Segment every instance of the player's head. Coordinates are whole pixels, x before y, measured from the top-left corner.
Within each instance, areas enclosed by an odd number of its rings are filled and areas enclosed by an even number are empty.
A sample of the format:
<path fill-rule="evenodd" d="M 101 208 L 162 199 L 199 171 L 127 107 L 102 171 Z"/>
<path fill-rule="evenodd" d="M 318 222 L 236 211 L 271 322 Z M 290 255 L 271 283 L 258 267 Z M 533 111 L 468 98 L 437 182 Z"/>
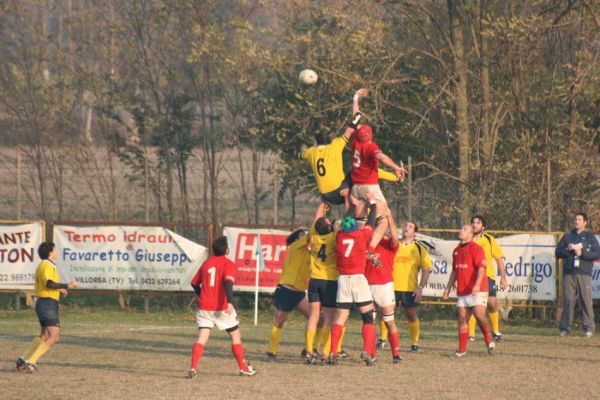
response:
<path fill-rule="evenodd" d="M 574 221 L 574 225 L 576 230 L 579 231 L 584 230 L 586 226 L 588 223 L 588 217 L 586 213 L 584 212 L 576 212 L 575 214 Z"/>
<path fill-rule="evenodd" d="M 361 143 L 368 143 L 372 141 L 373 134 L 372 133 L 372 129 L 369 125 L 365 124 L 359 124 L 359 125 L 355 134 L 356 139 Z"/>
<path fill-rule="evenodd" d="M 356 219 L 351 216 L 347 216 L 343 218 L 341 222 L 340 229 L 344 232 L 348 233 L 356 231 L 358 229 L 358 225 Z"/>
<path fill-rule="evenodd" d="M 297 240 L 306 235 L 306 231 L 303 229 L 298 229 L 290 234 L 286 239 L 286 244 L 289 246 L 295 242 Z"/>
<path fill-rule="evenodd" d="M 333 227 L 331 221 L 326 217 L 321 217 L 316 220 L 314 225 L 315 229 L 319 235 L 326 235 L 332 232 L 333 231 Z"/>
<path fill-rule="evenodd" d="M 225 236 L 220 236 L 215 239 L 212 244 L 212 248 L 214 256 L 222 256 L 227 254 L 229 250 L 228 248 L 228 244 L 227 237 Z"/>
<path fill-rule="evenodd" d="M 484 217 L 480 215 L 476 215 L 471 218 L 471 224 L 473 228 L 474 234 L 477 235 L 481 233 L 485 229 L 487 225 L 486 221 Z"/>
<path fill-rule="evenodd" d="M 419 229 L 417 224 L 413 221 L 408 221 L 403 225 L 402 230 L 403 238 L 413 240 L 416 235 Z"/>
<path fill-rule="evenodd" d="M 55 245 L 54 243 L 50 241 L 46 241 L 46 242 L 41 243 L 39 247 L 38 248 L 38 254 L 40 258 L 40 259 L 44 260 L 48 259 L 53 261 L 56 260 L 57 256 L 55 249 Z"/>
<path fill-rule="evenodd" d="M 326 145 L 330 143 L 331 143 L 331 139 L 327 133 L 321 131 L 317 133 L 315 137 L 316 139 L 317 145 Z"/>
<path fill-rule="evenodd" d="M 473 228 L 471 224 L 464 224 L 459 232 L 458 236 L 461 242 L 464 243 L 470 242 L 473 238 L 474 233 Z"/>

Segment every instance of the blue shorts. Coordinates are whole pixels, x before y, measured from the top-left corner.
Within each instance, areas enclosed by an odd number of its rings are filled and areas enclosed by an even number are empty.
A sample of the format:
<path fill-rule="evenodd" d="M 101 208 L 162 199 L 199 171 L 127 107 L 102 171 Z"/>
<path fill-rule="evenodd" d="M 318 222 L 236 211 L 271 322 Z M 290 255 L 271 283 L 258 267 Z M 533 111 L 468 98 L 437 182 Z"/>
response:
<path fill-rule="evenodd" d="M 305 296 L 305 292 L 296 291 L 281 285 L 278 285 L 274 293 L 273 302 L 276 309 L 280 311 L 286 312 L 290 312 L 297 307 L 298 304 L 303 300 Z"/>
<path fill-rule="evenodd" d="M 60 327 L 59 316 L 59 312 L 58 301 L 50 298 L 38 298 L 36 302 L 35 309 L 37 315 L 41 326 L 46 327 L 53 326 Z"/>
<path fill-rule="evenodd" d="M 494 279 L 488 278 L 488 284 L 489 288 L 488 293 L 488 297 L 496 297 L 497 295 L 497 291 L 496 282 Z"/>
<path fill-rule="evenodd" d="M 308 292 L 308 299 L 310 303 L 317 302 L 321 302 L 323 307 L 334 308 L 336 307 L 336 302 L 338 286 L 338 281 L 315 279 L 311 278 L 309 283 Z"/>
<path fill-rule="evenodd" d="M 416 307 L 420 304 L 414 301 L 414 291 L 395 291 L 395 295 L 396 305 L 398 306 L 400 305 L 405 308 L 414 308 Z"/>

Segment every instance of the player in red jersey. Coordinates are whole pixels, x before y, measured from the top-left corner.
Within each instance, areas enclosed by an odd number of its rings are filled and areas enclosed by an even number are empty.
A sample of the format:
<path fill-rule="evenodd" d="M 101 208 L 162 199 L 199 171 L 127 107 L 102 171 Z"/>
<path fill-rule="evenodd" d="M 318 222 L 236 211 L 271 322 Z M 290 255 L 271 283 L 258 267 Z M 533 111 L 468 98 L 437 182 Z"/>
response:
<path fill-rule="evenodd" d="M 368 366 L 372 365 L 376 358 L 376 350 L 375 345 L 376 339 L 373 314 L 374 310 L 372 296 L 365 275 L 367 246 L 372 235 L 376 220 L 376 205 L 373 194 L 369 193 L 369 217 L 366 226 L 360 229 L 354 217 L 348 216 L 343 219 L 336 238 L 337 267 L 339 272 L 336 305 L 336 313 L 331 331 L 331 352 L 328 362 L 335 365 L 337 358 L 337 350 L 339 341 L 353 303 L 356 303 L 363 320 L 362 334 L 363 338 L 363 351 L 362 358 Z"/>
<path fill-rule="evenodd" d="M 459 339 L 459 349 L 454 353 L 457 358 L 465 355 L 467 351 L 468 333 L 468 321 L 473 313 L 484 336 L 489 354 L 493 354 L 495 346 L 486 318 L 486 311 L 488 292 L 488 284 L 486 272 L 486 260 L 483 248 L 473 241 L 473 228 L 470 224 L 463 226 L 459 233 L 460 243 L 453 252 L 453 268 L 443 295 L 443 299 L 448 299 L 450 290 L 457 284 L 457 296 Z"/>
<path fill-rule="evenodd" d="M 381 217 L 387 205 L 386 200 L 379 185 L 378 176 L 378 167 L 380 162 L 393 169 L 401 183 L 407 171 L 402 167 L 398 166 L 391 158 L 383 153 L 377 144 L 373 142 L 373 136 L 371 127 L 366 124 L 359 124 L 355 133 L 354 132 L 351 152 L 352 156 L 352 166 L 351 175 L 353 184 L 351 194 L 354 197 L 366 203 L 368 193 L 370 192 L 374 194 L 379 214 L 377 220 L 377 225 L 370 241 L 367 256 L 372 261 L 378 264 L 375 257 L 375 248 L 383 236 L 388 227 L 387 219 Z M 353 103 L 353 115 L 360 113 L 359 102 L 360 98 L 366 96 L 369 92 L 365 89 L 361 89 L 354 94 Z M 357 207 L 356 217 L 364 217 L 364 211 Z"/>
<path fill-rule="evenodd" d="M 393 267 L 395 255 L 398 249 L 399 238 L 396 224 L 389 209 L 388 208 L 384 214 L 388 221 L 390 228 L 389 235 L 385 235 L 376 247 L 375 252 L 381 265 L 377 266 L 370 261 L 367 262 L 365 275 L 369 284 L 375 305 L 381 310 L 382 318 L 388 329 L 388 339 L 390 343 L 392 358 L 394 364 L 400 363 L 402 359 L 400 356 L 399 335 L 397 326 L 394 321 L 395 305 L 396 307 L 393 278 Z"/>
<path fill-rule="evenodd" d="M 191 361 L 191 367 L 187 374 L 188 378 L 194 378 L 198 376 L 197 365 L 204 351 L 204 347 L 209 338 L 211 330 L 215 325 L 221 330 L 226 330 L 231 338 L 232 345 L 231 349 L 240 369 L 240 375 L 253 376 L 256 372 L 245 358 L 236 311 L 232 303 L 235 266 L 226 256 L 229 250 L 226 236 L 221 236 L 213 241 L 212 246 L 214 256 L 208 258 L 202 265 L 192 279 L 191 284 L 198 297 L 198 310 L 196 316 L 198 328 L 198 337 L 192 348 Z"/>

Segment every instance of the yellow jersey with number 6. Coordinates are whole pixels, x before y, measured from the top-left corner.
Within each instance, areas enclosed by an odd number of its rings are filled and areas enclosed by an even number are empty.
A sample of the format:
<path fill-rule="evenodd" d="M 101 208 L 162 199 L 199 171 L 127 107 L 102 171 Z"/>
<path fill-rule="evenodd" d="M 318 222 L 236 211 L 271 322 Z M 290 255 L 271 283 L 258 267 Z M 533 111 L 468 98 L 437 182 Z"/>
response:
<path fill-rule="evenodd" d="M 331 192 L 339 188 L 344 179 L 345 175 L 343 169 L 343 150 L 349 141 L 343 136 L 334 138 L 331 143 L 327 145 L 314 146 L 306 150 L 302 157 L 310 164 L 316 180 L 318 191 L 322 194 Z"/>

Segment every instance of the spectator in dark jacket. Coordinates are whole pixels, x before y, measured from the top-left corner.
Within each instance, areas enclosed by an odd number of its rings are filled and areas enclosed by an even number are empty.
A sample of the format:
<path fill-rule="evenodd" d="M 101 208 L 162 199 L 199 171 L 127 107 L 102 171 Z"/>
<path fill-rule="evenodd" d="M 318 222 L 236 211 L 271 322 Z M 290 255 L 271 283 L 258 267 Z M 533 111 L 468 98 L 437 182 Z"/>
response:
<path fill-rule="evenodd" d="M 594 260 L 600 259 L 600 245 L 596 237 L 586 229 L 588 222 L 588 217 L 584 212 L 575 213 L 574 229 L 563 237 L 557 245 L 555 253 L 556 257 L 563 258 L 563 285 L 564 289 L 563 312 L 560 325 L 560 336 L 565 336 L 569 334 L 573 319 L 575 303 L 578 299 L 582 312 L 583 326 L 586 337 L 592 337 L 594 330 L 594 317 L 592 297 L 592 270 Z"/>

